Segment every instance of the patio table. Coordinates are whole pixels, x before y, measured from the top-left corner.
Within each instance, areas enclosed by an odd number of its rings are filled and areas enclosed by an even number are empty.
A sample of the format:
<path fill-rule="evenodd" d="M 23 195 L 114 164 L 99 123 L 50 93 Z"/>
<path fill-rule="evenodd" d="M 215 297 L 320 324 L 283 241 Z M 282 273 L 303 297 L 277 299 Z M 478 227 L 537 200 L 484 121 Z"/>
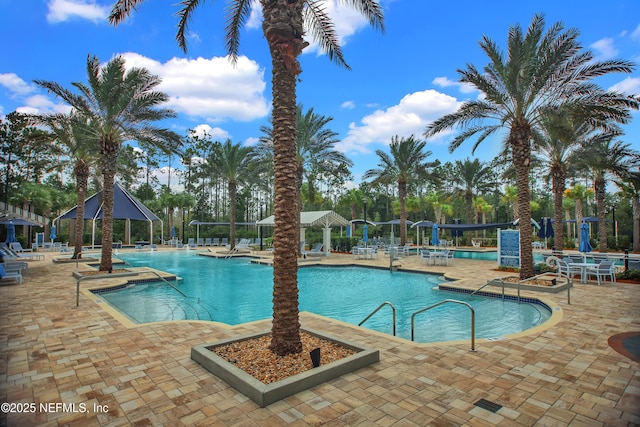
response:
<path fill-rule="evenodd" d="M 587 268 L 594 266 L 594 264 L 590 263 L 583 262 L 581 263 L 568 263 L 569 268 L 574 267 L 580 268 L 581 274 L 581 283 L 587 283 L 587 276 L 586 272 Z"/>

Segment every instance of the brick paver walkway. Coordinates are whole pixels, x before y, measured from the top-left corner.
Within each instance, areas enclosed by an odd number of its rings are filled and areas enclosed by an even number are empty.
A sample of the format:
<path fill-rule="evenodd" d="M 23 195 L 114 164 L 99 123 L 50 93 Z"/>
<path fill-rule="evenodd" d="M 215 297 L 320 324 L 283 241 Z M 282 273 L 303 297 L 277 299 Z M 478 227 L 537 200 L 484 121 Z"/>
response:
<path fill-rule="evenodd" d="M 81 293 L 79 308 L 75 308 L 76 281 L 70 276 L 76 264 L 53 264 L 49 253 L 45 261 L 30 262 L 30 271 L 23 285 L 0 285 L 0 401 L 10 403 L 12 413 L 0 415 L 0 425 L 23 426 L 36 425 L 63 426 L 178 425 L 227 426 L 330 426 L 519 425 L 625 426 L 640 425 L 640 365 L 610 349 L 606 341 L 612 335 L 640 330 L 640 284 L 577 285 L 571 292 L 571 305 L 567 304 L 566 293 L 542 295 L 562 307 L 563 317 L 557 325 L 535 333 L 500 341 L 478 340 L 476 352 L 470 352 L 468 344 L 419 345 L 307 313 L 301 315 L 302 324 L 381 350 L 381 362 L 297 394 L 262 409 L 189 359 L 191 346 L 269 328 L 271 323 L 263 321 L 233 327 L 209 322 L 185 321 L 125 327 L 91 297 Z M 428 267 L 434 271 L 445 272 L 476 288 L 497 275 L 492 262 L 456 260 L 453 267 Z M 388 260 L 363 261 L 336 255 L 319 262 L 388 264 Z M 482 398 L 502 406 L 495 414 L 473 404 Z M 415 256 L 402 261 L 404 267 L 424 269 Z M 97 281 L 80 284 L 84 288 L 96 286 Z"/>

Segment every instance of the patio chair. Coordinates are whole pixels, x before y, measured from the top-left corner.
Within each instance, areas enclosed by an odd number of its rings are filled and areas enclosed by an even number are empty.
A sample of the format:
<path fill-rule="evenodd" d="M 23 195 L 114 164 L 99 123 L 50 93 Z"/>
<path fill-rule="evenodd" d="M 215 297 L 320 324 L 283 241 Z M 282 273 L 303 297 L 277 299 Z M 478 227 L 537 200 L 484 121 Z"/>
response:
<path fill-rule="evenodd" d="M 205 239 L 204 246 L 212 246 L 212 239 L 209 237 Z"/>
<path fill-rule="evenodd" d="M 613 261 L 609 260 L 606 260 L 601 262 L 593 267 L 587 269 L 587 277 L 595 276 L 597 280 L 599 287 L 603 279 L 609 277 L 612 284 L 614 284 L 616 280 L 615 277 L 615 265 Z"/>
<path fill-rule="evenodd" d="M 202 238 L 198 238 L 197 241 L 197 246 L 204 246 L 204 239 Z"/>
<path fill-rule="evenodd" d="M 567 279 L 571 278 L 572 281 L 573 279 L 576 275 L 581 273 L 581 270 L 579 268 L 575 268 L 571 267 L 567 261 L 563 260 L 558 260 L 558 273 L 559 277 L 563 277 L 561 276 L 564 275 L 568 278 Z"/>
<path fill-rule="evenodd" d="M 446 250 L 446 256 L 444 259 L 445 264 L 448 266 L 453 264 L 454 256 L 454 251 L 450 250 Z"/>
<path fill-rule="evenodd" d="M 427 249 L 423 248 L 420 252 L 420 257 L 421 261 L 425 261 L 428 265 L 431 264 L 435 264 L 435 258 L 432 253 L 432 252 Z"/>
<path fill-rule="evenodd" d="M 196 248 L 195 239 L 193 238 L 188 238 L 188 246 L 187 244 L 188 249 L 194 249 Z"/>
<path fill-rule="evenodd" d="M 228 244 L 228 238 L 224 237 L 225 238 L 222 238 L 221 242 L 221 246 L 225 246 L 225 248 Z"/>
<path fill-rule="evenodd" d="M 477 247 L 477 248 L 481 247 L 481 242 L 477 242 L 474 240 L 471 241 L 473 247 Z"/>
<path fill-rule="evenodd" d="M 219 246 L 220 242 L 220 239 L 217 237 L 213 239 L 213 246 Z"/>

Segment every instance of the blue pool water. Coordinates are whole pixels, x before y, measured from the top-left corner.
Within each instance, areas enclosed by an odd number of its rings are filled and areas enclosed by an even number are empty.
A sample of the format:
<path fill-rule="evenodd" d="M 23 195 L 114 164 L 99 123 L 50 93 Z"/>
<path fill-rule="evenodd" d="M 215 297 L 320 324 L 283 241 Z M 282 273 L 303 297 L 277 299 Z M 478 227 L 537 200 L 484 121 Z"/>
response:
<path fill-rule="evenodd" d="M 272 317 L 272 302 L 273 272 L 270 266 L 251 264 L 248 259 L 217 259 L 198 256 L 192 253 L 152 252 L 119 255 L 131 266 L 151 266 L 184 278 L 170 286 L 163 282 L 145 283 L 107 292 L 100 293 L 100 297 L 138 323 L 172 320 L 212 320 L 233 325 Z M 543 322 L 550 317 L 549 309 L 539 304 L 525 303 L 433 290 L 444 279 L 440 276 L 357 267 L 336 267 L 311 266 L 299 268 L 299 297 L 300 309 L 357 325 L 383 302 L 390 301 L 397 308 L 397 336 L 410 339 L 411 313 L 446 299 L 453 299 L 469 302 L 476 310 L 476 338 L 496 338 L 527 329 Z M 470 338 L 470 310 L 466 307 L 454 304 L 447 304 L 416 316 L 415 340 L 419 342 L 437 342 Z M 362 326 L 387 333 L 392 333 L 392 319 L 390 307 L 385 307 Z"/>
<path fill-rule="evenodd" d="M 455 249 L 454 252 L 454 258 L 473 259 L 479 260 L 496 261 L 497 263 L 497 251 L 473 251 L 459 250 Z M 533 253 L 535 263 L 540 263 L 544 262 L 544 257 L 538 253 Z"/>

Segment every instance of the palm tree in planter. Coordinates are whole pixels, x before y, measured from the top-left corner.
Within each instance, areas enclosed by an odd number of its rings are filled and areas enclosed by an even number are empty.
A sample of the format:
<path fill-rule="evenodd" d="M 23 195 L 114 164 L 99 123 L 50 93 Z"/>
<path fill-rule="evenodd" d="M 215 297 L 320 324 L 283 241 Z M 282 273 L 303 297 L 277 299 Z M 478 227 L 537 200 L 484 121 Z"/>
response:
<path fill-rule="evenodd" d="M 297 203 L 296 118 L 297 110 L 296 87 L 301 69 L 297 58 L 308 44 L 303 37 L 308 30 L 332 61 L 347 68 L 335 29 L 321 1 L 301 0 L 260 0 L 263 18 L 262 26 L 272 59 L 272 115 L 274 150 L 274 210 L 275 222 L 273 246 L 274 289 L 271 351 L 279 355 L 302 352 L 298 309 L 297 260 L 299 234 L 297 212 L 294 208 Z M 239 53 L 240 31 L 250 15 L 253 2 L 244 0 L 230 0 L 227 7 L 226 50 L 232 61 L 236 61 Z M 178 12 L 179 20 L 177 37 L 178 45 L 186 51 L 187 26 L 195 10 L 204 0 L 183 0 L 180 4 L 184 7 Z M 374 27 L 383 28 L 382 9 L 376 0 L 350 0 L 349 4 L 364 15 Z M 144 0 L 117 0 L 109 18 L 111 23 L 119 24 Z"/>
<path fill-rule="evenodd" d="M 35 80 L 36 84 L 52 92 L 70 105 L 89 122 L 89 140 L 96 141 L 99 146 L 99 168 L 103 178 L 104 204 L 102 226 L 102 256 L 99 271 L 112 271 L 113 213 L 115 177 L 118 165 L 118 157 L 124 142 L 131 140 L 136 140 L 158 148 L 165 152 L 177 152 L 182 140 L 177 134 L 167 129 L 154 126 L 154 122 L 174 117 L 173 110 L 158 107 L 169 99 L 166 93 L 154 90 L 161 82 L 159 78 L 143 68 L 134 68 L 126 69 L 124 59 L 120 56 L 113 58 L 102 68 L 97 56 L 88 56 L 87 65 L 88 85 L 78 82 L 71 83 L 81 94 L 77 94 L 54 82 Z"/>
<path fill-rule="evenodd" d="M 431 176 L 429 169 L 437 165 L 437 162 L 427 162 L 426 160 L 433 152 L 425 151 L 426 141 L 416 139 L 413 135 L 407 138 L 401 138 L 396 135 L 392 139 L 390 146 L 390 154 L 380 150 L 376 151 L 380 161 L 377 168 L 368 170 L 363 174 L 363 179 L 373 178 L 374 183 L 388 184 L 393 183 L 397 184 L 400 207 L 400 244 L 404 245 L 406 241 L 406 221 L 408 217 L 406 208 L 407 186 L 412 180 L 427 179 Z"/>
<path fill-rule="evenodd" d="M 628 61 L 617 60 L 595 61 L 591 52 L 583 50 L 578 40 L 579 32 L 575 29 L 564 30 L 562 23 L 553 24 L 545 33 L 545 21 L 543 15 L 535 15 L 525 34 L 519 24 L 511 26 L 508 35 L 506 56 L 494 41 L 485 36 L 479 45 L 489 58 L 490 63 L 481 71 L 471 64 L 464 70 L 458 70 L 461 76 L 460 81 L 474 86 L 485 95 L 475 100 L 467 101 L 455 112 L 444 116 L 429 125 L 425 133 L 428 137 L 454 127 L 462 127 L 462 132 L 454 138 L 450 145 L 452 152 L 468 139 L 477 137 L 473 151 L 488 137 L 502 130 L 507 130 L 506 144 L 509 149 L 516 174 L 518 214 L 522 224 L 528 224 L 531 217 L 529 178 L 533 133 L 539 129 L 541 117 L 550 109 L 560 106 L 578 112 L 599 111 L 602 117 L 629 118 L 628 108 L 638 108 L 638 100 L 633 97 L 604 91 L 591 81 L 596 77 L 615 72 L 631 72 L 634 64 Z M 534 275 L 531 233 L 521 233 L 520 240 L 521 267 L 520 278 L 526 279 Z"/>

